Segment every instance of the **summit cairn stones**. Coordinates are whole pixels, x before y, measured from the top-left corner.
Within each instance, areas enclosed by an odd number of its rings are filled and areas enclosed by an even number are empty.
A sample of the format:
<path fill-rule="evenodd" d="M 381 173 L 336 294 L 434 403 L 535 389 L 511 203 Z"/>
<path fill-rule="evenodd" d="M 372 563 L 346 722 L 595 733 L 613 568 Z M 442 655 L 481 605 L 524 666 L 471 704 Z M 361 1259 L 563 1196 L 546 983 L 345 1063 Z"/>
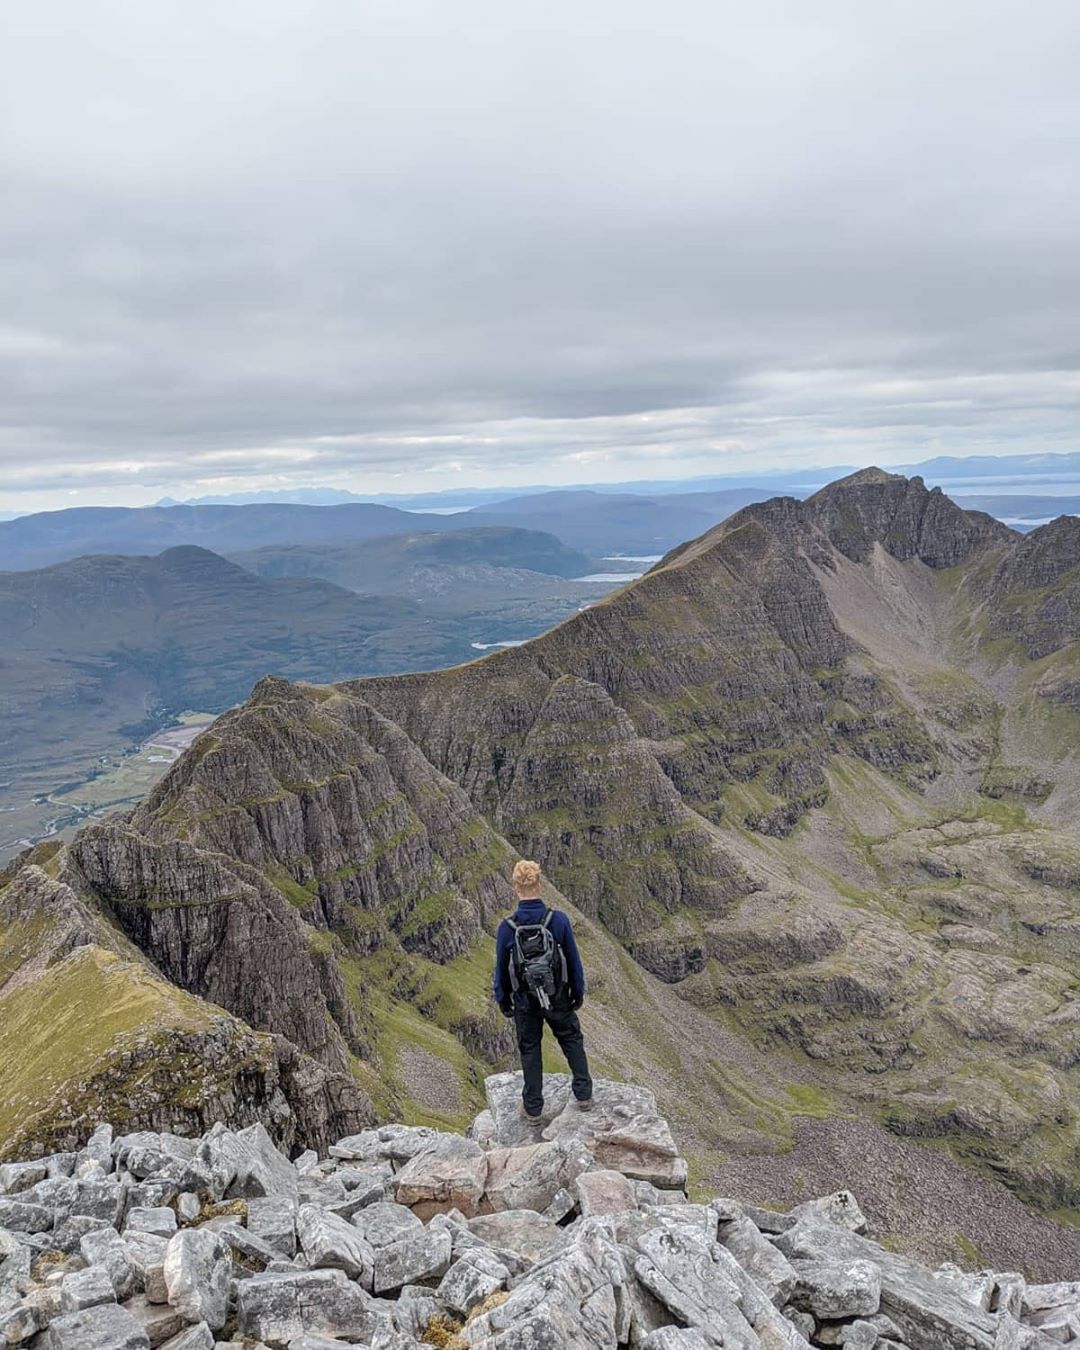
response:
<path fill-rule="evenodd" d="M 294 1166 L 260 1126 L 235 1132 L 217 1124 L 199 1140 L 143 1131 L 114 1140 L 110 1130 L 98 1130 L 81 1152 L 5 1164 L 8 1210 L 24 1227 L 0 1229 L 0 1346 L 45 1350 L 326 1350 L 349 1344 L 376 1350 L 420 1350 L 437 1338 L 474 1350 L 794 1350 L 835 1346 L 850 1350 L 1048 1350 L 1080 1342 L 1080 1281 L 1028 1286 L 1018 1273 L 926 1268 L 874 1242 L 855 1197 L 844 1190 L 781 1214 L 729 1199 L 693 1204 L 674 1180 L 685 1171 L 668 1128 L 645 1089 L 601 1081 L 594 1113 L 580 1113 L 563 1077 L 545 1089 L 550 1111 L 540 1138 L 519 1135 L 517 1075 L 490 1078 L 487 1108 L 468 1138 L 423 1127 L 388 1125 L 349 1136 Z M 199 1167 L 209 1181 L 197 1190 L 185 1189 Z"/>

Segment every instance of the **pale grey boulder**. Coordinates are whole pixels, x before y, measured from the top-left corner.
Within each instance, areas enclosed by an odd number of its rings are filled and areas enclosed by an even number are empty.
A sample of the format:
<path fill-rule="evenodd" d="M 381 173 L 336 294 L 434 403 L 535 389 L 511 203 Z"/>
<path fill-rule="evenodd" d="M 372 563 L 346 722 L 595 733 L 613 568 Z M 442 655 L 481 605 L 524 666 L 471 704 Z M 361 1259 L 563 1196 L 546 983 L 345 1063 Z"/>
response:
<path fill-rule="evenodd" d="M 53 1249 L 67 1253 L 76 1252 L 83 1237 L 92 1232 L 100 1231 L 102 1227 L 101 1220 L 83 1215 L 66 1217 L 54 1230 L 50 1239 L 50 1245 Z"/>
<path fill-rule="evenodd" d="M 845 1189 L 827 1196 L 818 1198 L 793 1207 L 789 1217 L 797 1222 L 801 1220 L 822 1222 L 861 1234 L 867 1231 L 867 1221 L 853 1194 Z"/>
<path fill-rule="evenodd" d="M 741 1218 L 732 1222 L 719 1224 L 719 1241 L 734 1256 L 740 1267 L 748 1273 L 766 1293 L 777 1309 L 787 1303 L 797 1282 L 796 1272 L 789 1261 L 758 1229 L 748 1218 Z"/>
<path fill-rule="evenodd" d="M 353 1216 L 352 1224 L 372 1247 L 379 1247 L 423 1232 L 423 1225 L 411 1209 L 392 1201 L 378 1201 Z"/>
<path fill-rule="evenodd" d="M 137 1295 L 123 1303 L 123 1307 L 131 1314 L 144 1330 L 153 1350 L 183 1331 L 190 1320 L 169 1304 L 153 1304 L 143 1295 Z"/>
<path fill-rule="evenodd" d="M 366 1338 L 374 1320 L 371 1308 L 372 1300 L 358 1284 L 350 1281 L 343 1271 L 335 1269 L 257 1274 L 237 1284 L 237 1330 L 240 1335 L 277 1344 L 286 1344 L 293 1338 L 310 1333 L 361 1341 Z"/>
<path fill-rule="evenodd" d="M 339 1269 L 359 1279 L 370 1292 L 374 1266 L 373 1249 L 361 1232 L 349 1222 L 315 1205 L 301 1205 L 297 1215 L 297 1236 L 304 1254 L 313 1269 Z"/>
<path fill-rule="evenodd" d="M 774 1240 L 798 1271 L 803 1262 L 841 1262 L 865 1260 L 878 1267 L 880 1278 L 880 1308 L 897 1326 L 905 1342 L 922 1350 L 994 1350 L 999 1326 L 997 1316 L 976 1307 L 946 1281 L 937 1279 L 934 1273 L 910 1259 L 888 1251 L 872 1241 L 846 1229 L 813 1222 L 800 1222 Z"/>
<path fill-rule="evenodd" d="M 500 1252 L 511 1252 L 530 1262 L 540 1260 L 568 1241 L 566 1231 L 549 1218 L 530 1210 L 506 1210 L 491 1214 L 475 1216 L 467 1221 L 468 1232 L 484 1244 Z"/>
<path fill-rule="evenodd" d="M 497 1291 L 505 1287 L 511 1278 L 511 1272 L 494 1254 L 480 1249 L 474 1249 L 462 1253 L 444 1274 L 438 1287 L 438 1297 L 449 1307 L 463 1315 Z"/>
<path fill-rule="evenodd" d="M 482 1211 L 525 1210 L 543 1211 L 560 1191 L 571 1189 L 579 1176 L 595 1167 L 593 1156 L 582 1145 L 572 1142 L 541 1141 L 518 1147 L 491 1149 L 486 1155 L 487 1169 L 481 1205 Z"/>
<path fill-rule="evenodd" d="M 116 1293 L 109 1270 L 103 1265 L 91 1265 L 80 1271 L 67 1273 L 63 1276 L 60 1288 L 61 1309 L 63 1313 L 77 1312 L 103 1303 L 116 1302 Z"/>
<path fill-rule="evenodd" d="M 449 1232 L 421 1228 L 420 1232 L 374 1248 L 373 1291 L 378 1294 L 397 1289 L 405 1284 L 442 1277 L 450 1265 L 452 1254 L 452 1242 Z"/>
<path fill-rule="evenodd" d="M 128 1247 L 113 1228 L 100 1228 L 82 1237 L 79 1246 L 80 1254 L 88 1265 L 102 1265 L 108 1270 L 117 1298 L 122 1301 L 135 1293 L 139 1283 L 139 1272 Z"/>
<path fill-rule="evenodd" d="M 296 1223 L 298 1210 L 298 1203 L 289 1196 L 268 1196 L 248 1199 L 246 1224 L 248 1231 L 288 1258 L 295 1256 L 297 1249 Z"/>
<path fill-rule="evenodd" d="M 248 1272 L 262 1270 L 279 1258 L 279 1253 L 256 1235 L 234 1222 L 224 1226 L 217 1233 L 231 1250 L 239 1256 L 241 1267 Z"/>
<path fill-rule="evenodd" d="M 714 1342 L 708 1341 L 701 1332 L 692 1328 L 681 1328 L 669 1326 L 654 1330 L 642 1343 L 642 1350 L 710 1350 Z"/>
<path fill-rule="evenodd" d="M 177 1233 L 170 1239 L 164 1255 L 163 1272 L 169 1303 L 190 1322 L 204 1321 L 216 1332 L 224 1326 L 227 1318 L 233 1265 L 228 1247 L 218 1234 L 199 1229 L 186 1229 Z"/>
<path fill-rule="evenodd" d="M 22 1199 L 0 1197 L 0 1227 L 11 1231 L 32 1234 L 46 1233 L 51 1229 L 53 1222 L 53 1211 L 45 1206 L 28 1202 Z"/>
<path fill-rule="evenodd" d="M 167 1239 L 177 1232 L 177 1218 L 174 1210 L 166 1207 L 145 1208 L 133 1207 L 128 1210 L 124 1225 L 125 1235 L 131 1232 L 147 1233 Z"/>
<path fill-rule="evenodd" d="M 790 1300 L 794 1306 L 811 1313 L 818 1319 L 838 1320 L 844 1318 L 870 1316 L 878 1312 L 881 1299 L 881 1271 L 875 1263 L 862 1258 L 848 1261 L 824 1259 L 794 1262 L 797 1275 L 797 1283 Z"/>
<path fill-rule="evenodd" d="M 45 1343 L 46 1350 L 151 1350 L 150 1341 L 143 1327 L 126 1309 L 114 1303 L 101 1305 L 61 1316 L 51 1323 Z"/>
<path fill-rule="evenodd" d="M 29 1301 L 22 1301 L 5 1310 L 0 1310 L 0 1346 L 15 1346 L 27 1342 L 45 1326 L 39 1306 Z"/>
<path fill-rule="evenodd" d="M 740 1308 L 741 1291 L 728 1273 L 719 1254 L 719 1244 L 709 1241 L 691 1228 L 673 1226 L 652 1228 L 637 1239 L 634 1271 L 641 1283 L 681 1322 L 702 1332 L 711 1345 L 746 1347 L 755 1346 L 757 1339 Z"/>
<path fill-rule="evenodd" d="M 13 1196 L 34 1186 L 48 1176 L 48 1168 L 44 1162 L 35 1161 L 0 1164 L 0 1193 Z"/>
<path fill-rule="evenodd" d="M 601 1221 L 590 1221 L 577 1232 L 574 1242 L 537 1267 L 515 1286 L 506 1302 L 466 1324 L 460 1335 L 471 1350 L 536 1350 L 540 1347 L 558 1347 L 562 1350 L 616 1350 L 627 1324 L 624 1293 L 627 1275 L 620 1251 L 603 1229 Z"/>
<path fill-rule="evenodd" d="M 205 1321 L 187 1328 L 163 1343 L 159 1350 L 214 1350 L 215 1342 L 213 1334 Z"/>

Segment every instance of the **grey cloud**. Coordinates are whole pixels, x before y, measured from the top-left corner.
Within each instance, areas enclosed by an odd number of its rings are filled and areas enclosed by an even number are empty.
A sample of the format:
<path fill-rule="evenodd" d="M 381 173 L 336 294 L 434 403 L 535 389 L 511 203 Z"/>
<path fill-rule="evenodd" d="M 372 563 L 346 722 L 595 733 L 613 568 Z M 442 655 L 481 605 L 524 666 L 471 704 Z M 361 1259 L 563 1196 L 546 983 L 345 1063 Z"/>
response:
<path fill-rule="evenodd" d="M 0 508 L 112 499 L 293 482 L 391 488 L 417 474 L 428 487 L 461 479 L 570 481 L 870 458 L 899 463 L 937 452 L 1075 448 L 1080 340 L 1080 188 L 1073 164 L 1080 125 L 1080 12 L 1073 3 L 826 3 L 621 0 L 457 0 L 234 0 L 134 5 L 114 0 L 48 0 L 7 13 L 0 51 Z"/>

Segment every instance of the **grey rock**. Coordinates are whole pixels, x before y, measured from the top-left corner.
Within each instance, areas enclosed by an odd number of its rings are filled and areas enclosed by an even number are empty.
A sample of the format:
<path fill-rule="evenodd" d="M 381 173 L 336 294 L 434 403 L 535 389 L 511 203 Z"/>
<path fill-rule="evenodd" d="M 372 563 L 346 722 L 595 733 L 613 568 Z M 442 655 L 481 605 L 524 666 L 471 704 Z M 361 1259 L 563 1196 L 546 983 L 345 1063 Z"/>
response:
<path fill-rule="evenodd" d="M 423 1231 L 422 1223 L 411 1210 L 392 1201 L 380 1201 L 365 1208 L 353 1217 L 353 1225 L 373 1247 L 379 1247 Z"/>
<path fill-rule="evenodd" d="M 169 1241 L 164 1258 L 164 1276 L 169 1304 L 191 1322 L 205 1321 L 213 1331 L 223 1328 L 227 1317 L 232 1269 L 232 1262 L 228 1248 L 219 1235 L 199 1229 L 188 1229 L 176 1233 Z"/>
<path fill-rule="evenodd" d="M 96 1127 L 83 1149 L 79 1150 L 72 1162 L 75 1165 L 86 1160 L 95 1161 L 107 1172 L 111 1170 L 113 1165 L 113 1145 L 114 1133 L 112 1125 L 108 1123 L 102 1123 Z"/>
<path fill-rule="evenodd" d="M 124 1232 L 141 1232 L 169 1238 L 177 1231 L 177 1214 L 170 1208 L 159 1208 L 132 1208 L 128 1210 L 124 1227 Z"/>
<path fill-rule="evenodd" d="M 814 1334 L 816 1326 L 816 1321 L 812 1314 L 801 1311 L 789 1305 L 782 1310 L 783 1315 L 800 1334 L 805 1339 L 809 1341 Z"/>
<path fill-rule="evenodd" d="M 234 1198 L 248 1198 L 275 1195 L 297 1195 L 299 1180 L 295 1168 L 274 1145 L 264 1126 L 258 1124 L 243 1130 L 234 1132 L 217 1125 L 201 1140 L 196 1157 L 210 1168 L 216 1192 Z"/>
<path fill-rule="evenodd" d="M 1023 1275 L 1016 1272 L 995 1274 L 993 1292 L 990 1307 L 992 1311 L 1009 1314 L 1014 1317 L 1019 1318 L 1023 1309 L 1026 1281 Z"/>
<path fill-rule="evenodd" d="M 1075 1281 L 1026 1286 L 1023 1296 L 1023 1308 L 1026 1313 L 1031 1313 L 1046 1309 L 1080 1305 L 1080 1281 Z"/>
<path fill-rule="evenodd" d="M 46 1342 L 47 1350 L 151 1350 L 149 1338 L 139 1322 L 125 1309 L 115 1304 L 105 1304 L 62 1316 L 51 1323 Z"/>
<path fill-rule="evenodd" d="M 104 1303 L 116 1302 L 116 1293 L 109 1270 L 103 1265 L 93 1265 L 77 1272 L 72 1272 L 64 1275 L 60 1286 L 61 1308 L 64 1313 L 75 1312 Z"/>
<path fill-rule="evenodd" d="M 73 1173 L 77 1156 L 71 1152 L 61 1152 L 50 1155 L 44 1160 L 47 1170 L 47 1174 L 50 1178 L 63 1177 L 70 1177 Z"/>
<path fill-rule="evenodd" d="M 79 1248 L 82 1258 L 90 1265 L 102 1265 L 108 1270 L 117 1298 L 122 1301 L 132 1295 L 138 1287 L 138 1271 L 128 1247 L 113 1228 L 100 1228 L 84 1236 L 80 1241 Z"/>
<path fill-rule="evenodd" d="M 317 1269 L 324 1268 L 339 1269 L 359 1279 L 370 1292 L 373 1275 L 373 1249 L 359 1230 L 347 1221 L 314 1205 L 301 1205 L 297 1217 L 297 1233 L 300 1244 L 312 1268 Z"/>
<path fill-rule="evenodd" d="M 29 1248 L 20 1243 L 12 1242 L 10 1254 L 0 1261 L 0 1300 L 8 1297 L 13 1302 L 30 1289 L 32 1282 L 31 1272 L 33 1258 Z"/>
<path fill-rule="evenodd" d="M 808 1338 L 795 1324 L 780 1313 L 766 1291 L 738 1262 L 732 1253 L 718 1244 L 713 1250 L 718 1263 L 725 1268 L 728 1275 L 741 1294 L 740 1310 L 751 1327 L 763 1350 L 800 1350 Z"/>
<path fill-rule="evenodd" d="M 577 1204 L 576 1196 L 567 1188 L 563 1188 L 556 1193 L 542 1211 L 542 1215 L 557 1224 L 573 1212 Z M 635 1186 L 648 1185 L 650 1183 L 635 1183 Z M 635 1191 L 636 1195 L 640 1201 L 640 1193 Z M 656 1189 L 650 1187 L 651 1191 Z"/>
<path fill-rule="evenodd" d="M 0 1346 L 15 1346 L 30 1340 L 35 1334 L 41 1330 L 44 1324 L 39 1308 L 29 1301 L 24 1301 L 9 1309 L 0 1311 Z"/>
<path fill-rule="evenodd" d="M 187 1328 L 162 1344 L 161 1350 L 214 1350 L 215 1342 L 213 1334 L 205 1321 Z"/>
<path fill-rule="evenodd" d="M 201 1202 L 196 1192 L 186 1191 L 179 1194 L 176 1201 L 176 1209 L 180 1220 L 190 1224 L 196 1220 L 202 1208 Z"/>
<path fill-rule="evenodd" d="M 704 1335 L 696 1329 L 667 1326 L 655 1330 L 648 1335 L 642 1343 L 642 1350 L 708 1350 L 716 1343 L 706 1339 Z"/>
<path fill-rule="evenodd" d="M 884 1250 L 878 1244 L 844 1229 L 813 1223 L 800 1223 L 775 1238 L 776 1244 L 798 1270 L 802 1261 L 846 1262 L 866 1259 L 878 1268 L 881 1285 L 881 1310 L 896 1324 L 906 1342 L 923 1350 L 993 1350 L 997 1331 L 997 1317 L 974 1306 L 946 1282 L 912 1260 Z"/>
<path fill-rule="evenodd" d="M 143 1295 L 138 1295 L 124 1303 L 124 1307 L 143 1328 L 153 1350 L 183 1331 L 189 1320 L 176 1309 L 166 1304 L 153 1304 Z"/>
<path fill-rule="evenodd" d="M 376 1294 L 398 1289 L 404 1284 L 443 1277 L 449 1266 L 452 1258 L 452 1241 L 449 1233 L 442 1231 L 422 1230 L 417 1234 L 374 1248 L 374 1290 Z"/>
<path fill-rule="evenodd" d="M 552 1249 L 565 1244 L 567 1240 L 565 1231 L 549 1218 L 528 1210 L 509 1210 L 494 1214 L 477 1216 L 467 1221 L 468 1231 L 488 1246 L 500 1251 L 510 1251 L 530 1261 L 536 1261 L 549 1254 Z"/>
<path fill-rule="evenodd" d="M 52 1211 L 40 1205 L 0 1196 L 0 1228 L 5 1228 L 11 1231 L 32 1234 L 44 1233 L 51 1229 L 53 1221 Z"/>
<path fill-rule="evenodd" d="M 45 1163 L 31 1161 L 0 1164 L 0 1193 L 14 1195 L 35 1185 L 48 1176 L 48 1169 Z"/>
<path fill-rule="evenodd" d="M 720 1249 L 687 1227 L 651 1229 L 637 1239 L 634 1270 L 641 1283 L 682 1322 L 703 1331 L 713 1344 L 748 1346 L 753 1344 L 753 1332 L 740 1310 L 741 1292 L 726 1271 L 717 1254 Z"/>
<path fill-rule="evenodd" d="M 289 1197 L 269 1196 L 270 1197 L 249 1199 L 247 1207 L 247 1227 L 249 1231 L 288 1258 L 295 1256 L 297 1249 L 296 1223 L 298 1208 L 297 1202 Z"/>
<path fill-rule="evenodd" d="M 278 1259 L 279 1253 L 261 1239 L 238 1224 L 232 1223 L 220 1229 L 219 1234 L 233 1252 L 239 1255 L 242 1265 L 249 1269 L 262 1270 Z"/>
<path fill-rule="evenodd" d="M 825 1222 L 858 1233 L 865 1233 L 867 1229 L 867 1222 L 855 1198 L 850 1191 L 842 1190 L 831 1195 L 812 1200 L 796 1206 L 791 1210 L 790 1216 L 794 1221 L 804 1220 Z"/>
<path fill-rule="evenodd" d="M 438 1296 L 448 1306 L 464 1316 L 475 1306 L 508 1283 L 511 1273 L 493 1254 L 482 1250 L 469 1250 L 454 1261 L 443 1277 L 438 1288 Z"/>
<path fill-rule="evenodd" d="M 77 1250 L 82 1238 L 89 1233 L 100 1231 L 102 1226 L 101 1220 L 83 1215 L 68 1217 L 61 1222 L 54 1231 L 50 1245 L 57 1250 L 69 1253 Z"/>
<path fill-rule="evenodd" d="M 519 1282 L 504 1303 L 468 1322 L 460 1335 L 472 1350 L 526 1350 L 530 1347 L 557 1347 L 562 1350 L 615 1350 L 624 1322 L 626 1271 L 619 1249 L 604 1232 L 602 1219 L 583 1223 L 572 1244 L 561 1250 Z"/>
<path fill-rule="evenodd" d="M 876 1263 L 863 1259 L 845 1261 L 827 1260 L 794 1261 L 798 1282 L 790 1300 L 794 1306 L 812 1313 L 816 1318 L 833 1320 L 842 1318 L 871 1316 L 878 1311 L 881 1295 L 881 1275 Z"/>
<path fill-rule="evenodd" d="M 860 1319 L 842 1328 L 840 1335 L 839 1344 L 843 1346 L 848 1350 L 874 1350 L 879 1343 L 879 1336 L 878 1329 L 873 1322 Z"/>
<path fill-rule="evenodd" d="M 436 1213 L 456 1209 L 468 1217 L 476 1213 L 484 1190 L 488 1172 L 488 1159 L 475 1142 L 455 1135 L 437 1135 L 434 1140 L 404 1163 L 394 1178 L 395 1200 L 413 1209 L 422 1220 Z"/>
<path fill-rule="evenodd" d="M 600 1215 L 617 1214 L 636 1209 L 637 1205 L 637 1195 L 633 1184 L 620 1172 L 609 1169 L 599 1169 L 579 1174 L 574 1181 L 578 1209 L 584 1218 Z"/>
<path fill-rule="evenodd" d="M 719 1226 L 719 1239 L 723 1246 L 732 1253 L 738 1263 L 765 1291 L 772 1302 L 778 1308 L 787 1303 L 796 1284 L 796 1273 L 791 1264 L 761 1232 L 748 1217 Z"/>
<path fill-rule="evenodd" d="M 237 1284 L 237 1328 L 240 1335 L 281 1344 L 308 1332 L 359 1340 L 366 1338 L 373 1320 L 370 1297 L 341 1270 L 321 1269 L 311 1271 L 256 1275 Z"/>

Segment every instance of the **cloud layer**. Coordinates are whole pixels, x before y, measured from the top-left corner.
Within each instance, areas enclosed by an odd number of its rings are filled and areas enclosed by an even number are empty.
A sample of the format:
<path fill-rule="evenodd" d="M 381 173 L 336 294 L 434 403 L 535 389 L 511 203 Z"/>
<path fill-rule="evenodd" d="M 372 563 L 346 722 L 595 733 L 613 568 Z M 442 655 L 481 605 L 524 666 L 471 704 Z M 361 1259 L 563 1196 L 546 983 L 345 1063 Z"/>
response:
<path fill-rule="evenodd" d="M 1080 449 L 1080 181 L 1080 9 L 1070 0 L 916 0 L 885 8 L 858 0 L 761 0 L 753 6 L 717 0 L 242 0 L 43 0 L 5 15 L 0 65 L 0 508 L 13 509 L 321 482 L 370 491 L 481 482 L 590 481 L 822 462 L 904 462 L 939 453 Z"/>

